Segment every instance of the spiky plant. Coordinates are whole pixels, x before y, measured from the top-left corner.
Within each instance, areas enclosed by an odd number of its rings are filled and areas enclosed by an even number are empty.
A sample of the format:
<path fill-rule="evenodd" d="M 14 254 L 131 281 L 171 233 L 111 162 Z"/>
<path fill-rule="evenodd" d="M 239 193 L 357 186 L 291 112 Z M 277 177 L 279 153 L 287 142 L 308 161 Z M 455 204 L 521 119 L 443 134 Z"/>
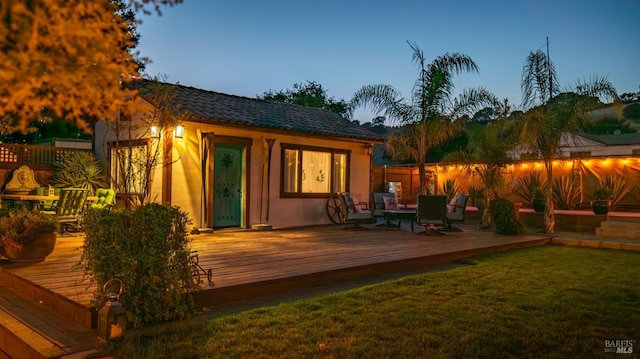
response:
<path fill-rule="evenodd" d="M 554 204 L 558 209 L 567 210 L 575 209 L 579 204 L 581 195 L 579 183 L 574 182 L 570 176 L 562 176 L 553 180 L 553 188 L 552 186 Z"/>
<path fill-rule="evenodd" d="M 102 187 L 106 187 L 107 180 L 102 171 L 100 164 L 90 152 L 79 151 L 67 152 L 63 157 L 62 160 L 54 165 L 54 171 L 52 176 L 49 181 L 54 187 L 62 187 L 85 188 L 89 190 L 89 194 L 94 194 L 96 189 Z"/>

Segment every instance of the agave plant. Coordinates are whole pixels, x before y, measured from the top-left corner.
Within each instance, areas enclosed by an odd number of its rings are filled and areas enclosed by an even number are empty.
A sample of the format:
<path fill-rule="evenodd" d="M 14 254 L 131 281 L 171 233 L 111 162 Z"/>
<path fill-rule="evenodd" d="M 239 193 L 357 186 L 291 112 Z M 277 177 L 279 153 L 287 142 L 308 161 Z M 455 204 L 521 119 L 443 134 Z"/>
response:
<path fill-rule="evenodd" d="M 451 178 L 444 181 L 442 190 L 443 194 L 447 195 L 448 200 L 449 199 L 454 198 L 460 191 L 457 181 L 453 178 Z"/>
<path fill-rule="evenodd" d="M 531 203 L 534 198 L 533 192 L 535 188 L 541 189 L 545 187 L 546 183 L 546 179 L 544 179 L 539 171 L 534 171 L 529 173 L 523 177 L 518 179 L 514 184 L 513 190 L 514 194 L 520 197 L 524 202 Z"/>
<path fill-rule="evenodd" d="M 618 204 L 629 196 L 632 192 L 632 188 L 627 185 L 623 176 L 617 175 L 607 175 L 602 179 L 600 181 L 600 187 L 605 187 L 611 189 L 611 208 L 615 208 Z"/>
<path fill-rule="evenodd" d="M 82 151 L 74 151 L 65 154 L 61 161 L 54 165 L 54 171 L 52 176 L 49 181 L 54 187 L 65 187 L 84 188 L 88 189 L 90 194 L 93 194 L 97 188 L 106 187 L 106 178 L 103 174 L 100 164 L 91 153 Z"/>
<path fill-rule="evenodd" d="M 562 176 L 554 179 L 552 189 L 554 205 L 559 209 L 569 210 L 577 208 L 580 202 L 581 193 L 579 183 L 574 182 L 570 176 Z"/>

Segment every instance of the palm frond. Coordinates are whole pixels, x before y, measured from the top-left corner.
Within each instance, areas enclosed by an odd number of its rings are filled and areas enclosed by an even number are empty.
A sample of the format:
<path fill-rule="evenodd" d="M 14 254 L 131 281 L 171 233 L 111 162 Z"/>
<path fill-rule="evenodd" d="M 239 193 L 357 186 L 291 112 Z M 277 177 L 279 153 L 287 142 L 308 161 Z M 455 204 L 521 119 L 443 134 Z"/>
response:
<path fill-rule="evenodd" d="M 548 57 L 541 50 L 529 53 L 523 69 L 523 74 L 521 84 L 521 89 L 523 94 L 522 105 L 526 110 L 534 106 L 545 103 L 548 101 L 560 91 L 559 89 L 555 67 Z"/>
<path fill-rule="evenodd" d="M 364 86 L 355 93 L 350 102 L 351 109 L 361 106 L 368 108 L 377 113 L 382 112 L 388 118 L 393 121 L 405 121 L 405 116 L 411 113 L 407 108 L 406 101 L 396 89 L 389 85 L 377 84 L 379 85 L 368 85 Z"/>

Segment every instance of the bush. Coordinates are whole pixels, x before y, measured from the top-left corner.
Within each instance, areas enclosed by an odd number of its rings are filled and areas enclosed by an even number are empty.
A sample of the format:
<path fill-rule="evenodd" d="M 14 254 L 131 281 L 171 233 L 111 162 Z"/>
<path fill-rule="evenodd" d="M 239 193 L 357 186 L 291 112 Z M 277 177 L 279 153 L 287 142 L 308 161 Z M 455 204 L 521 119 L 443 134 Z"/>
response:
<path fill-rule="evenodd" d="M 19 209 L 13 209 L 8 212 L 8 215 L 0 218 L 0 247 L 12 247 L 20 250 L 23 246 L 28 245 L 33 241 L 36 235 L 40 234 L 56 232 L 58 225 L 55 216 L 50 215 L 36 210 L 32 211 L 24 208 Z"/>
<path fill-rule="evenodd" d="M 94 305 L 101 307 L 103 295 L 102 288 L 105 282 L 112 278 L 120 278 L 125 285 L 121 301 L 128 313 L 130 322 L 135 327 L 158 322 L 186 317 L 193 313 L 194 305 L 190 293 L 198 288 L 191 278 L 190 250 L 187 235 L 187 227 L 190 223 L 187 214 L 174 207 L 152 203 L 138 207 L 132 210 L 89 210 L 83 221 L 86 236 L 79 265 L 97 286 L 97 290 Z"/>
<path fill-rule="evenodd" d="M 63 188 L 67 187 L 80 188 L 84 188 L 88 189 L 90 194 L 95 193 L 96 188 L 106 187 L 107 183 L 106 177 L 103 174 L 100 164 L 95 158 L 93 154 L 89 152 L 84 152 L 74 151 L 65 154 L 59 163 L 54 164 L 54 171 L 49 181 L 53 186 Z"/>
<path fill-rule="evenodd" d="M 524 228 L 523 224 L 519 220 L 516 216 L 514 210 L 514 206 L 512 202 L 504 198 L 499 198 L 491 202 L 491 211 L 496 232 L 502 234 L 516 234 L 522 232 Z"/>
<path fill-rule="evenodd" d="M 577 208 L 580 202 L 581 193 L 579 184 L 573 181 L 570 176 L 562 176 L 553 180 L 552 193 L 553 191 L 553 200 L 557 209 L 566 210 L 571 210 Z"/>
<path fill-rule="evenodd" d="M 513 193 L 522 199 L 525 203 L 531 203 L 534 198 L 533 192 L 535 188 L 540 188 L 544 187 L 546 183 L 546 179 L 543 179 L 539 171 L 532 171 L 523 177 L 518 179 L 514 185 Z M 544 198 L 544 192 L 543 195 Z"/>

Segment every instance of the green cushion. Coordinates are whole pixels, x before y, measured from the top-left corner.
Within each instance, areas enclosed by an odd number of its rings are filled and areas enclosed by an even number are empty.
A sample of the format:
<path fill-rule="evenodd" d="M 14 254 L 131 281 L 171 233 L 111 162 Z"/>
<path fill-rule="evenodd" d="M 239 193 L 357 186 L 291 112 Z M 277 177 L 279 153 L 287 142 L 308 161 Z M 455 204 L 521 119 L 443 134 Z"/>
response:
<path fill-rule="evenodd" d="M 114 189 L 100 188 L 96 190 L 96 194 L 97 200 L 92 203 L 91 208 L 105 208 L 114 204 L 116 195 Z"/>

